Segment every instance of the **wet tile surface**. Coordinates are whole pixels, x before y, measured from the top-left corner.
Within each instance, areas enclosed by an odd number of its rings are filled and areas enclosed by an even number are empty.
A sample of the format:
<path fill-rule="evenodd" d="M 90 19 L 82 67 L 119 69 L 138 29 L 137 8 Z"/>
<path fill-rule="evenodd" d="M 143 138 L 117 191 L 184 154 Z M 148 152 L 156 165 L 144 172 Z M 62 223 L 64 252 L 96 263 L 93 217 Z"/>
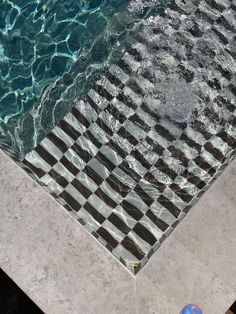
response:
<path fill-rule="evenodd" d="M 127 314 L 131 312 L 148 314 L 159 313 L 173 314 L 178 312 L 188 303 L 198 303 L 206 313 L 224 314 L 235 299 L 235 278 L 232 274 L 235 270 L 235 263 L 231 264 L 231 258 L 235 259 L 235 250 L 230 250 L 229 244 L 235 248 L 235 239 L 230 228 L 226 228 L 236 219 L 235 202 L 231 199 L 235 192 L 233 177 L 229 175 L 235 170 L 235 160 L 230 164 L 189 213 L 186 218 L 147 264 L 143 270 L 135 277 L 125 270 L 120 263 L 78 224 L 66 211 L 60 210 L 60 206 L 19 168 L 15 166 L 13 161 L 0 152 L 0 165 L 1 183 L 0 188 L 1 202 L 0 211 L 1 215 L 0 234 L 0 264 L 15 281 L 42 309 L 46 314 L 83 313 Z M 198 250 L 190 250 L 192 245 L 186 246 L 185 237 L 191 238 L 195 237 L 204 230 L 204 239 L 200 238 L 197 244 Z M 216 209 L 222 194 L 228 195 L 221 209 Z M 226 254 L 224 261 L 221 257 L 222 248 L 231 252 L 231 256 Z M 209 254 L 205 249 L 206 242 L 216 255 Z M 207 228 L 213 216 L 212 229 Z M 224 236 L 225 241 L 222 241 L 222 228 L 225 229 Z M 185 225 L 191 226 L 186 234 Z M 228 214 L 223 216 L 226 205 Z"/>
<path fill-rule="evenodd" d="M 235 78 L 235 52 L 233 44 L 235 6 L 233 2 L 226 1 L 216 4 L 203 1 L 191 2 L 175 1 L 177 2 L 160 17 L 148 19 L 142 31 L 133 40 L 133 44 L 125 51 L 121 60 L 112 66 L 104 77 L 97 82 L 84 99 L 78 99 L 72 110 L 58 125 L 23 161 L 25 169 L 36 176 L 37 181 L 63 205 L 77 220 L 126 266 L 136 274 L 188 212 L 191 207 L 234 156 L 236 143 Z"/>

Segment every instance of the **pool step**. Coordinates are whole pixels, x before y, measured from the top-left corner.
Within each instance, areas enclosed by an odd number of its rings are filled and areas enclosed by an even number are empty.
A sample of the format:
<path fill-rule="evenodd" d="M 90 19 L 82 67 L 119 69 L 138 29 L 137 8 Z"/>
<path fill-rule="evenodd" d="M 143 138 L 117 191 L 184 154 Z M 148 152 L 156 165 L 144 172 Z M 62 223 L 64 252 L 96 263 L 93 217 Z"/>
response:
<path fill-rule="evenodd" d="M 84 99 L 78 99 L 73 108 L 61 121 L 23 161 L 25 169 L 36 177 L 42 186 L 50 193 L 105 246 L 125 265 L 135 273 L 142 267 L 181 220 L 227 163 L 234 157 L 236 145 L 235 60 L 233 45 L 235 22 L 235 2 L 225 0 L 199 1 L 178 1 L 161 16 L 148 19 L 143 29 L 134 39 L 134 43 L 128 47 L 120 61 L 110 67 L 108 72 L 97 82 Z"/>

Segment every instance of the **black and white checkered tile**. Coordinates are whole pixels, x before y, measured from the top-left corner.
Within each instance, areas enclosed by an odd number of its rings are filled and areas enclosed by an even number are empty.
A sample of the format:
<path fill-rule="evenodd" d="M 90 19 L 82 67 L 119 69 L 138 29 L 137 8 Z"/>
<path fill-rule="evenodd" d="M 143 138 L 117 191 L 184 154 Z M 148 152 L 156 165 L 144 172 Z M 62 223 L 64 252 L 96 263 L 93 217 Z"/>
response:
<path fill-rule="evenodd" d="M 125 265 L 135 273 L 142 267 L 184 216 L 226 164 L 234 157 L 236 144 L 235 77 L 235 57 L 236 51 L 233 42 L 236 27 L 235 16 L 236 2 L 228 0 L 194 0 L 190 1 L 178 1 L 161 16 L 150 18 L 131 46 L 125 51 L 122 59 L 116 64 L 111 66 L 107 74 L 97 82 L 85 98 L 76 102 L 72 110 L 24 160 L 24 166 L 76 219 Z"/>

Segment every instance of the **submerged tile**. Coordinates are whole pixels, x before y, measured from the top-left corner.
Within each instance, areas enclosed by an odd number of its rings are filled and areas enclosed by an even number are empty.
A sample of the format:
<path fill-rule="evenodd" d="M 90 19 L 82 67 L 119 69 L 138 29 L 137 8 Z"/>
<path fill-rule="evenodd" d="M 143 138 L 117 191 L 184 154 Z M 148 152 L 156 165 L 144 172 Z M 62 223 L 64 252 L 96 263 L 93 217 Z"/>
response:
<path fill-rule="evenodd" d="M 235 58 L 234 38 L 235 34 L 235 3 L 231 1 L 184 1 L 178 0 L 160 16 L 147 18 L 142 30 L 136 34 L 123 56 L 94 86 L 84 98 L 78 100 L 74 108 L 62 119 L 58 125 L 35 149 L 26 155 L 23 164 L 48 191 L 92 234 L 126 266 L 134 273 L 138 272 L 183 218 L 205 190 L 234 156 L 236 147 Z"/>

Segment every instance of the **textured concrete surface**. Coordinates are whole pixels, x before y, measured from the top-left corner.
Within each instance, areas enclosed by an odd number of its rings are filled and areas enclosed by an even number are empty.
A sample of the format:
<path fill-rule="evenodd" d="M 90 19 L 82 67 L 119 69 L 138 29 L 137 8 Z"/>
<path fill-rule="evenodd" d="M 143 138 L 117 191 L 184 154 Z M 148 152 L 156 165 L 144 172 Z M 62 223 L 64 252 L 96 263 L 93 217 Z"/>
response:
<path fill-rule="evenodd" d="M 135 278 L 120 264 L 62 208 L 5 155 L 0 151 L 0 195 L 1 199 L 0 212 L 0 265 L 31 298 L 37 303 L 46 314 L 76 314 L 80 313 L 115 314 L 171 314 L 178 313 L 186 303 L 195 302 L 204 309 L 204 314 L 224 314 L 235 299 L 236 281 L 236 239 L 235 235 L 236 215 L 236 161 L 232 162 L 204 195 L 152 259 Z"/>

